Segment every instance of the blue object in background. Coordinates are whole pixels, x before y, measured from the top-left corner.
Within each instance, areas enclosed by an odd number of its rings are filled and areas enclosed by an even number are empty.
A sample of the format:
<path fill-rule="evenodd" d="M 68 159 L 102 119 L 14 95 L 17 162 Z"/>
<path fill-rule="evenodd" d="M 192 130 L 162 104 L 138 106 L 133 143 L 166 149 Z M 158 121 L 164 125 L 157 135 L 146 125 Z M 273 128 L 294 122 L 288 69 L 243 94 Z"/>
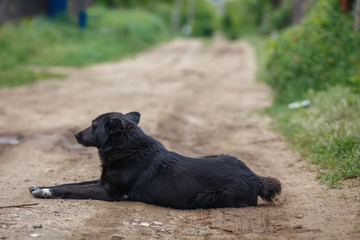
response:
<path fill-rule="evenodd" d="M 61 13 L 66 12 L 67 8 L 67 0 L 48 0 L 48 15 L 52 18 L 56 17 L 59 13 Z"/>
<path fill-rule="evenodd" d="M 83 9 L 79 12 L 78 17 L 78 25 L 80 29 L 84 29 L 86 27 L 87 23 L 87 14 L 85 10 L 86 9 Z"/>

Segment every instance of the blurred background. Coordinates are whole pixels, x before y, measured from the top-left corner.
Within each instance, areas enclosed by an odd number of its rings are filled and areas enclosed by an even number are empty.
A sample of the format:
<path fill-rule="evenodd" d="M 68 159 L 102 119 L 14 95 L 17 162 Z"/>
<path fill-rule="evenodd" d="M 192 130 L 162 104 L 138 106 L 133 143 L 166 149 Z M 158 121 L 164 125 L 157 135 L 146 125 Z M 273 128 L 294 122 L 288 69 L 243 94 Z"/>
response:
<path fill-rule="evenodd" d="M 292 72 L 297 75 L 298 70 L 304 73 L 304 78 L 314 71 L 321 75 L 319 82 L 294 83 L 294 91 L 287 92 L 297 97 L 301 94 L 298 88 L 305 90 L 309 88 L 323 88 L 328 78 L 338 64 L 346 65 L 339 75 L 347 75 L 346 84 L 358 84 L 358 75 L 354 72 L 358 54 L 355 50 L 355 33 L 359 28 L 359 17 L 356 13 L 359 3 L 355 0 L 254 0 L 250 1 L 242 0 L 106 0 L 34 0 L 30 2 L 25 0 L 0 0 L 0 86 L 16 86 L 43 78 L 58 77 L 45 72 L 32 72 L 23 68 L 26 65 L 69 66 L 83 66 L 104 61 L 114 60 L 142 50 L 157 43 L 170 40 L 173 36 L 200 37 L 211 38 L 216 32 L 232 40 L 255 35 L 274 40 L 267 49 L 270 53 L 267 69 L 271 69 L 271 73 L 279 75 L 277 67 L 288 69 L 287 55 L 294 57 L 289 48 L 294 49 L 302 46 L 308 49 L 308 43 L 314 48 L 311 52 L 299 51 L 295 59 L 304 59 L 304 65 Z M 283 89 L 291 79 L 287 74 L 282 81 L 271 75 L 265 77 L 267 82 L 277 88 Z M 323 61 L 319 69 L 313 67 L 312 61 L 306 62 L 304 58 L 311 58 L 310 54 L 317 55 L 317 61 Z M 351 60 L 349 65 L 334 60 L 347 56 Z M 279 60 L 277 54 L 285 56 Z M 328 48 L 335 45 L 336 49 Z"/>
<path fill-rule="evenodd" d="M 266 111 L 277 121 L 277 126 L 303 154 L 314 162 L 333 170 L 319 173 L 319 178 L 333 186 L 337 184 L 339 179 L 360 177 L 360 128 L 358 120 L 360 116 L 359 98 L 360 84 L 360 40 L 359 36 L 360 22 L 360 0 L 177 0 L 0 0 L 0 87 L 13 87 L 33 83 L 39 79 L 64 78 L 64 75 L 45 71 L 33 71 L 34 66 L 65 66 L 80 67 L 102 62 L 117 60 L 137 53 L 157 44 L 179 37 L 203 38 L 211 45 L 214 36 L 230 39 L 228 41 L 244 40 L 249 41 L 257 51 L 258 59 L 258 80 L 266 83 L 273 88 L 274 105 Z M 311 108 L 295 111 L 288 109 L 288 103 L 311 99 Z"/>

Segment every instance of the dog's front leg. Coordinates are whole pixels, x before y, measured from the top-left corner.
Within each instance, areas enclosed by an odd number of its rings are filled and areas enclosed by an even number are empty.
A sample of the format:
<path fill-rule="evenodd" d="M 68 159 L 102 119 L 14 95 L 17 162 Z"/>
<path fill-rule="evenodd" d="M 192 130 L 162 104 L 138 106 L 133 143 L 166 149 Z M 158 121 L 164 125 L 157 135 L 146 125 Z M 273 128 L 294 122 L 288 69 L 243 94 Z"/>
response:
<path fill-rule="evenodd" d="M 67 186 L 82 185 L 87 185 L 100 183 L 101 181 L 100 179 L 96 179 L 96 180 L 85 181 L 81 182 L 71 183 L 61 184 L 61 186 Z"/>
<path fill-rule="evenodd" d="M 67 184 L 57 186 L 49 187 L 39 187 L 33 186 L 29 188 L 30 192 L 34 196 L 38 198 L 56 198 L 79 199 L 89 199 L 110 201 L 122 200 L 114 196 L 110 195 L 101 182 L 96 180 L 94 181 L 85 182 L 81 183 Z"/>

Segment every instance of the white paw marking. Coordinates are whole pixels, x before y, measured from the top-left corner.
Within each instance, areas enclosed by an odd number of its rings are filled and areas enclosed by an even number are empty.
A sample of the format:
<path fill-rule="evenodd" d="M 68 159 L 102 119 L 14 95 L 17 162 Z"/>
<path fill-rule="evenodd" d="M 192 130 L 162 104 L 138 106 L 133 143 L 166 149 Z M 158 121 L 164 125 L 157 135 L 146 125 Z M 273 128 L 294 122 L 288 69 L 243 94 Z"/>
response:
<path fill-rule="evenodd" d="M 45 197 L 51 197 L 51 193 L 49 189 L 47 188 L 39 190 L 42 191 L 39 193 Z"/>
<path fill-rule="evenodd" d="M 51 198 L 52 196 L 50 189 L 46 188 L 40 189 L 42 188 L 36 187 L 32 186 L 34 187 L 30 187 L 30 191 L 35 197 L 42 198 Z"/>

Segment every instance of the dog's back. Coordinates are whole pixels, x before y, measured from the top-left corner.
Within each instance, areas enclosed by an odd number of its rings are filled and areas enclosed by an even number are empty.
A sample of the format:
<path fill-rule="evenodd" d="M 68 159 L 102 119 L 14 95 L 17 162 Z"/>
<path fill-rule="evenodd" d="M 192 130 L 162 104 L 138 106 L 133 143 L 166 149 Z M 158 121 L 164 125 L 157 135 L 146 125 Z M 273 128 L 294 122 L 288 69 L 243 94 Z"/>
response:
<path fill-rule="evenodd" d="M 260 177 L 255 174 L 241 161 L 231 156 L 223 155 L 201 158 L 191 158 L 183 156 L 173 152 L 166 152 L 167 156 L 162 158 L 163 160 L 157 164 L 156 174 L 148 181 L 141 184 L 141 191 L 138 186 L 134 192 L 129 194 L 130 200 L 142 201 L 147 203 L 181 209 L 198 208 L 235 207 L 256 206 L 258 194 L 267 201 L 271 201 L 281 190 L 280 182 L 277 179 Z M 145 179 L 140 176 L 139 179 Z"/>

